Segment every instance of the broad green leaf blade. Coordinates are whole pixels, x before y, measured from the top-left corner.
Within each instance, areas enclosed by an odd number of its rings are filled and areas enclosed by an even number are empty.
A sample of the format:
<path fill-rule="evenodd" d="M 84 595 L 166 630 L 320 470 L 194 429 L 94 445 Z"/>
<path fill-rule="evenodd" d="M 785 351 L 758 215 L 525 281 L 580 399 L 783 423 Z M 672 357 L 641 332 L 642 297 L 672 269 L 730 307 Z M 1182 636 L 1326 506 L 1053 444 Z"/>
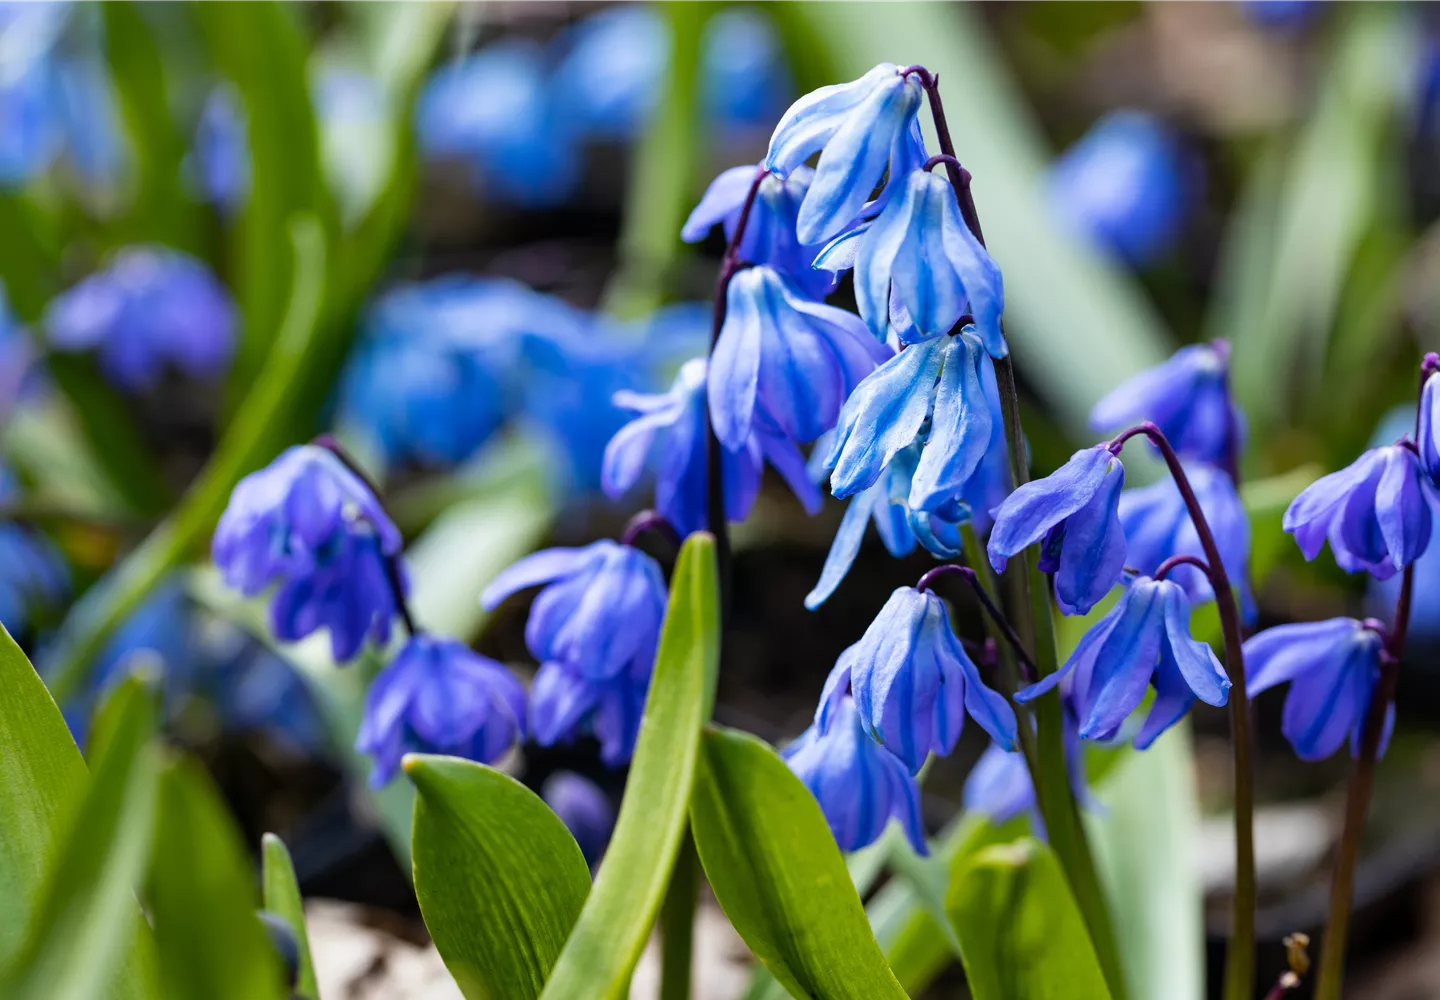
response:
<path fill-rule="evenodd" d="M 0 977 L 0 995 L 10 1000 L 102 1000 L 156 997 L 150 944 L 134 894 L 145 873 L 154 828 L 157 774 L 153 737 L 158 714 L 154 696 L 137 677 L 117 685 L 97 718 L 92 780 L 49 851 L 42 886 L 27 923 L 25 938 L 8 969 Z"/>
<path fill-rule="evenodd" d="M 1119 953 L 1132 997 L 1164 997 L 1168 1000 L 1202 1000 L 1204 993 L 1203 889 L 1192 861 L 1198 850 L 1199 811 L 1188 721 L 1163 734 L 1147 751 L 1128 753 L 1096 789 L 1102 807 L 1086 814 L 1087 827 L 1115 921 L 1116 934 L 1125 944 Z"/>
<path fill-rule="evenodd" d="M 691 809 L 692 830 L 705 873 L 725 913 L 746 944 L 794 997 L 818 1000 L 906 998 L 885 961 L 845 867 L 845 862 L 816 800 L 773 749 L 749 734 L 713 727 L 705 733 Z"/>
<path fill-rule="evenodd" d="M 528 1000 L 539 996 L 590 891 L 590 871 L 576 842 L 554 812 L 529 789 L 500 771 L 457 758 L 414 754 L 405 760 L 405 769 L 417 789 L 412 846 L 415 888 L 426 925 L 452 976 L 469 1000 Z"/>
<path fill-rule="evenodd" d="M 267 375 L 249 396 L 207 464 L 176 510 L 133 552 L 85 595 L 62 623 L 60 647 L 47 678 L 56 700 L 63 703 L 80 685 L 114 631 L 176 566 L 207 538 L 240 478 L 273 456 L 278 447 L 273 440 L 274 425 L 290 407 L 292 391 L 308 362 L 324 293 L 325 247 L 319 224 L 311 217 L 300 217 L 291 228 L 290 237 L 297 263 L 290 305 L 266 366 Z"/>
<path fill-rule="evenodd" d="M 167 1000 L 281 1000 L 284 994 L 280 962 L 256 914 L 260 901 L 243 841 L 214 785 L 196 760 L 185 758 L 169 762 L 161 777 L 160 805 L 154 855 L 147 895 Z"/>
<path fill-rule="evenodd" d="M 638 741 L 614 833 L 589 898 L 542 995 L 545 1000 L 569 1000 L 580 997 L 614 1000 L 627 994 L 629 979 L 658 911 L 685 831 L 703 725 L 713 706 L 720 637 L 718 587 L 714 537 L 704 531 L 687 538 L 674 570 L 670 599 Z"/>
<path fill-rule="evenodd" d="M 299 971 L 295 991 L 296 1000 L 320 1000 L 308 938 L 303 901 L 291 858 L 283 841 L 275 834 L 267 833 L 262 838 L 262 896 L 264 908 L 285 919 L 294 932 L 299 951 Z"/>
<path fill-rule="evenodd" d="M 1027 838 L 1008 845 L 993 846 L 961 860 L 954 869 L 947 901 L 951 919 L 960 941 L 968 985 L 975 1000 L 1109 1000 L 1110 995 L 1079 912 L 1054 853 L 1043 843 Z"/>

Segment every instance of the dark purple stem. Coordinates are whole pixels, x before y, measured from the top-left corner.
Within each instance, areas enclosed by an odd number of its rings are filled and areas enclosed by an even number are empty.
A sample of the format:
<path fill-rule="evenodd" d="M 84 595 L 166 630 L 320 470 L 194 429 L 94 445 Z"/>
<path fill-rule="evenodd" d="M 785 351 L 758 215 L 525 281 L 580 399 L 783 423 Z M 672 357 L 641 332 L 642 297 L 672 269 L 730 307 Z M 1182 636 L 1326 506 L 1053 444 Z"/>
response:
<path fill-rule="evenodd" d="M 1148 421 L 1128 429 L 1109 442 L 1109 450 L 1117 456 L 1125 443 L 1139 434 L 1148 437 L 1162 455 L 1185 504 L 1200 541 L 1221 621 L 1231 691 L 1229 700 L 1234 768 L 1234 816 L 1237 866 L 1230 947 L 1227 957 L 1224 996 L 1229 1000 L 1254 997 L 1254 919 L 1256 894 L 1253 831 L 1254 798 L 1249 710 L 1240 615 L 1232 586 L 1210 527 L 1176 452 L 1155 424 Z"/>
<path fill-rule="evenodd" d="M 654 509 L 646 509 L 633 516 L 627 523 L 621 534 L 620 543 L 632 547 L 638 538 L 647 531 L 651 531 L 662 536 L 677 553 L 683 541 L 671 522 Z"/>
<path fill-rule="evenodd" d="M 1017 633 L 1001 610 L 995 604 L 972 568 L 948 562 L 930 570 L 921 577 L 916 586 L 917 591 L 924 593 L 932 589 L 935 580 L 944 575 L 959 575 L 965 579 L 987 613 L 1013 648 L 1022 667 L 1023 679 L 1027 683 L 1035 683 L 1039 678 L 1039 672 Z"/>
<path fill-rule="evenodd" d="M 1201 570 L 1208 578 L 1210 574 L 1209 567 L 1205 561 L 1195 555 L 1187 553 L 1181 553 L 1169 557 L 1160 564 L 1153 576 L 1156 581 L 1164 580 L 1172 570 L 1181 565 L 1191 565 Z"/>
<path fill-rule="evenodd" d="M 947 169 L 953 167 L 960 170 L 964 183 L 968 186 L 971 176 L 954 156 L 941 153 L 930 157 L 921 167 L 921 171 L 930 171 L 936 166 L 942 164 L 947 165 Z"/>

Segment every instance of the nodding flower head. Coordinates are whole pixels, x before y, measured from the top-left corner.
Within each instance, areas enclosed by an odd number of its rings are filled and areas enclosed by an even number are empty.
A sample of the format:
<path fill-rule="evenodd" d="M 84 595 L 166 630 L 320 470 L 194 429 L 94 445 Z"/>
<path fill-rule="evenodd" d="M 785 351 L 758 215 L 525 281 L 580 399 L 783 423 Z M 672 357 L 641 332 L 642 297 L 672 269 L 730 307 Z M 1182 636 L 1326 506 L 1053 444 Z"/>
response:
<path fill-rule="evenodd" d="M 458 641 L 423 635 L 412 636 L 390 665 L 375 678 L 367 695 L 355 749 L 373 758 L 371 785 L 378 787 L 390 781 L 406 752 L 427 752 L 463 757 L 485 763 L 494 763 L 524 734 L 525 696 L 521 682 L 502 665 L 477 654 Z"/>
<path fill-rule="evenodd" d="M 614 395 L 616 405 L 637 415 L 613 435 L 605 450 L 601 479 L 603 489 L 613 499 L 621 499 L 640 479 L 648 465 L 655 473 L 655 507 L 683 536 L 707 526 L 707 438 L 705 420 L 706 358 L 696 358 L 684 363 L 669 392 L 649 395 L 625 390 Z M 808 513 L 818 513 L 823 499 L 805 469 L 805 459 L 793 441 L 763 421 L 757 419 L 739 450 L 722 449 L 725 510 L 729 520 L 740 521 L 747 516 L 758 494 L 764 464 L 769 461 L 795 493 Z"/>
<path fill-rule="evenodd" d="M 1377 579 L 1385 579 L 1409 565 L 1426 550 L 1431 537 L 1433 488 L 1422 474 L 1420 460 L 1408 442 L 1368 450 L 1347 468 L 1323 477 L 1301 493 L 1289 506 L 1283 518 L 1283 529 L 1294 536 L 1306 559 L 1313 560 L 1328 540 L 1337 563 L 1347 572 L 1365 571 Z"/>
<path fill-rule="evenodd" d="M 816 715 L 816 725 L 822 735 L 830 731 L 836 713 L 851 691 L 863 728 L 916 772 L 930 752 L 944 757 L 954 750 L 968 712 L 998 743 L 1013 748 L 1017 735 L 1015 714 L 1004 697 L 987 686 L 951 628 L 946 602 L 933 593 L 904 586 L 895 590 L 864 636 L 842 654 L 827 680 Z"/>
<path fill-rule="evenodd" d="M 531 738 L 539 745 L 547 747 L 568 743 L 583 735 L 593 736 L 599 743 L 601 760 L 608 766 L 619 767 L 631 758 L 637 741 L 653 663 L 636 660 L 629 671 L 608 680 L 598 681 L 587 678 L 562 661 L 544 662 L 536 673 L 530 690 L 529 725 Z"/>
<path fill-rule="evenodd" d="M 368 486 L 329 450 L 313 445 L 292 446 L 266 468 L 244 477 L 235 489 L 217 527 L 213 543 L 213 557 L 227 585 L 251 597 L 277 581 L 280 585 L 271 602 L 271 622 L 277 638 L 293 642 L 323 627 L 329 629 L 334 657 L 338 662 L 352 659 L 368 638 L 377 643 L 387 642 L 397 607 L 388 561 L 399 558 L 402 537 Z"/>
<path fill-rule="evenodd" d="M 0 520 L 0 624 L 17 637 L 27 634 L 35 614 L 60 605 L 70 591 L 70 574 L 63 557 L 47 537 L 27 525 Z M 0 503 L 14 500 L 17 489 L 15 477 L 6 466 L 0 465 Z"/>
<path fill-rule="evenodd" d="M 757 419 L 778 429 L 796 443 L 811 442 L 834 426 L 842 406 L 857 385 L 894 353 L 870 336 L 858 318 L 844 310 L 807 299 L 793 282 L 766 264 L 739 271 L 728 284 L 725 320 L 710 363 L 708 395 L 716 436 L 732 452 L 743 446 Z"/>
<path fill-rule="evenodd" d="M 796 221 L 800 207 L 813 177 L 813 169 L 799 166 L 784 179 L 770 174 L 760 180 L 755 199 L 738 247 L 739 259 L 754 264 L 768 264 L 791 279 L 808 298 L 820 300 L 833 291 L 838 281 L 837 274 L 812 266 L 821 247 L 801 244 L 796 234 Z M 693 243 L 702 240 L 716 224 L 722 224 L 727 239 L 732 238 L 759 167 L 740 166 L 725 171 L 716 177 L 689 216 L 682 230 L 682 240 Z"/>
<path fill-rule="evenodd" d="M 556 771 L 546 779 L 541 789 L 542 798 L 565 824 L 578 844 L 587 862 L 593 866 L 598 863 L 608 843 L 615 821 L 615 810 L 605 792 L 590 779 L 570 771 Z"/>
<path fill-rule="evenodd" d="M 1365 720 L 1381 670 L 1385 638 L 1367 623 L 1349 617 L 1279 626 L 1257 634 L 1243 644 L 1251 696 L 1285 682 L 1291 683 L 1283 708 L 1282 731 L 1300 758 L 1319 761 L 1333 754 L 1349 736 L 1352 755 L 1358 755 Z M 1389 705 L 1381 751 L 1382 755 L 1393 725 L 1394 707 Z"/>
<path fill-rule="evenodd" d="M 904 763 L 869 736 L 850 696 L 843 696 L 832 708 L 828 727 L 822 732 L 818 725 L 813 725 L 783 751 L 789 766 L 816 798 L 839 846 L 844 851 L 856 851 L 876 841 L 892 819 L 899 822 L 913 849 L 920 855 L 928 854 L 920 811 L 918 786 Z"/>
<path fill-rule="evenodd" d="M 1111 740 L 1134 709 L 1138 708 L 1152 682 L 1156 691 L 1155 702 L 1135 738 L 1136 749 L 1144 749 L 1186 713 L 1196 698 L 1215 706 L 1225 705 L 1231 683 L 1209 646 L 1192 638 L 1189 631 L 1190 606 L 1179 584 L 1138 577 L 1130 584 L 1115 607 L 1084 635 L 1062 669 L 1015 694 L 1018 702 L 1027 703 L 1069 677 L 1069 695 L 1080 723 L 1079 734 L 1084 739 Z"/>
<path fill-rule="evenodd" d="M 990 561 L 997 572 L 1004 570 L 1007 560 L 1043 538 L 1040 569 L 1054 575 L 1056 600 L 1065 614 L 1085 614 L 1119 581 L 1126 559 L 1126 539 L 1118 514 L 1119 499 L 1124 483 L 1124 467 L 1105 443 L 1077 451 L 1065 465 L 1048 477 L 1025 484 L 1014 491 L 998 508 L 988 545 Z"/>
<path fill-rule="evenodd" d="M 967 777 L 963 792 L 964 810 L 985 813 L 995 825 L 1003 825 L 1023 812 L 1027 814 L 1037 836 L 1045 837 L 1044 823 L 1037 802 L 1031 773 L 1024 754 L 1017 749 L 1009 749 L 993 742 L 975 763 Z M 1071 791 L 1077 802 L 1089 809 L 1097 806 L 1088 786 L 1084 764 L 1084 756 L 1073 711 L 1067 700 L 1063 713 L 1063 746 Z"/>
<path fill-rule="evenodd" d="M 1219 340 L 1210 343 L 1185 346 L 1166 361 L 1126 380 L 1096 404 L 1089 417 L 1093 430 L 1110 433 L 1146 420 L 1155 424 L 1180 456 L 1230 467 L 1237 461 L 1245 445 L 1245 419 L 1230 393 L 1228 372 L 1229 345 Z"/>
<path fill-rule="evenodd" d="M 1440 373 L 1430 366 L 1431 355 L 1427 360 L 1427 373 L 1421 395 L 1419 417 L 1418 450 L 1421 466 L 1432 485 L 1440 488 L 1440 417 L 1435 411 L 1440 404 Z"/>
<path fill-rule="evenodd" d="M 786 176 L 816 152 L 822 152 L 797 222 L 797 232 L 802 244 L 822 243 L 836 236 L 857 217 L 895 159 L 906 155 L 904 145 L 923 98 L 921 83 L 912 75 L 903 75 L 896 65 L 882 62 L 856 81 L 822 88 L 799 99 L 787 110 L 774 131 L 764 166 L 778 176 Z"/>

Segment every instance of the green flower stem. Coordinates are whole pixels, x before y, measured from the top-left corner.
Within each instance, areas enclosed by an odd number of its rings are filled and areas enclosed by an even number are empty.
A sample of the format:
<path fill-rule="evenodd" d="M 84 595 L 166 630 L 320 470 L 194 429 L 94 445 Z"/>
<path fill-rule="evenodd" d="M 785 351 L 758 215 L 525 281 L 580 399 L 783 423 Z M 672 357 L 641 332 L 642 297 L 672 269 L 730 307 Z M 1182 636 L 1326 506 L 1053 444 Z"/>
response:
<path fill-rule="evenodd" d="M 693 838 L 687 828 L 683 838 L 662 906 L 660 918 L 661 964 L 659 1000 L 689 1000 L 693 978 L 692 961 L 694 930 L 693 916 L 697 904 L 699 873 L 698 858 Z"/>

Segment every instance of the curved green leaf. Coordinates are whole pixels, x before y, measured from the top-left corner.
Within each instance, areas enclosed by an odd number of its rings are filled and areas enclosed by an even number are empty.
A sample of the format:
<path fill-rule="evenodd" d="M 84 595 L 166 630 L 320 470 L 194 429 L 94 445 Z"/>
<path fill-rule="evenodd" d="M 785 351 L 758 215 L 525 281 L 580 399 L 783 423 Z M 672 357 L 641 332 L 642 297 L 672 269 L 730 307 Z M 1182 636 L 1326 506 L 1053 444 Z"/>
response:
<path fill-rule="evenodd" d="M 500 771 L 453 757 L 410 755 L 404 765 L 417 790 L 412 847 L 415 889 L 428 930 L 455 981 L 469 1000 L 527 1000 L 538 997 L 590 892 L 590 872 L 580 849 L 560 819 L 531 790 Z"/>
<path fill-rule="evenodd" d="M 907 997 L 884 960 L 847 870 L 845 862 L 816 800 L 771 747 L 747 734 L 714 726 L 704 734 L 700 766 L 691 803 L 692 829 L 705 873 L 725 913 L 749 948 L 795 998 L 872 1000 Z"/>
<path fill-rule="evenodd" d="M 299 952 L 299 971 L 295 991 L 295 1000 L 318 1000 L 319 994 L 308 938 L 303 901 L 291 858 L 283 841 L 271 832 L 262 836 L 262 892 L 264 908 L 285 919 L 294 932 Z"/>
<path fill-rule="evenodd" d="M 1053 852 L 1039 841 L 1027 838 L 1008 845 L 997 845 L 961 859 L 953 870 L 946 904 L 960 944 L 969 987 L 976 1000 L 1108 1000 L 1111 996 L 1076 904 Z"/>
<path fill-rule="evenodd" d="M 659 909 L 684 833 L 704 721 L 712 710 L 720 640 L 718 586 L 714 537 L 704 531 L 689 536 L 677 562 L 653 677 L 636 749 L 613 836 L 589 898 L 542 995 L 545 1000 L 569 1000 L 576 997 L 611 999 L 626 996 L 629 978 Z"/>

